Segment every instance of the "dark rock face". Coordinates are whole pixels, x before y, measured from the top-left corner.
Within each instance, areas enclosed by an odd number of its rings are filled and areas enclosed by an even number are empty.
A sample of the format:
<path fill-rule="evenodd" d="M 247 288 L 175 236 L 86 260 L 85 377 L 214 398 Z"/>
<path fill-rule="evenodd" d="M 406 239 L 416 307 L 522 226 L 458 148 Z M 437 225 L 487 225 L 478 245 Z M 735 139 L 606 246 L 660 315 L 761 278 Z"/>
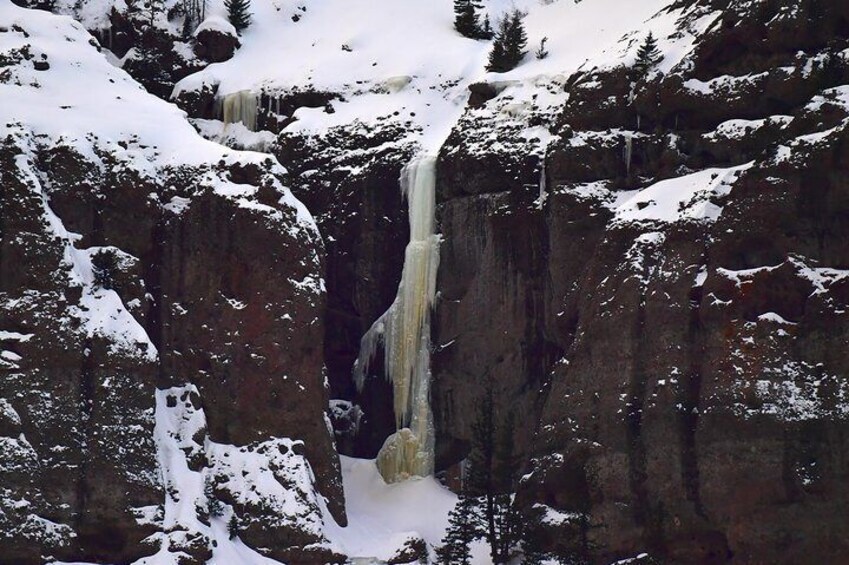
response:
<path fill-rule="evenodd" d="M 22 150 L 7 141 L 1 151 L 0 177 L 3 188 L 2 245 L 0 252 L 0 284 L 3 361 L 0 382 L 4 422 L 0 458 L 3 481 L 2 555 L 16 563 L 41 563 L 43 555 L 126 562 L 151 551 L 141 543 L 154 529 L 137 521 L 133 512 L 161 502 L 163 495 L 156 472 L 157 464 L 153 433 L 153 395 L 156 377 L 155 350 L 143 342 L 113 342 L 99 335 L 86 335 L 92 320 L 86 314 L 107 296 L 95 295 L 93 302 L 80 302 L 84 287 L 75 282 L 65 257 L 72 243 L 57 231 L 45 198 L 43 179 L 28 175 Z"/>
<path fill-rule="evenodd" d="M 275 178 L 266 170 L 235 164 L 223 173 L 237 182 L 259 185 L 258 202 L 268 211 L 256 212 L 211 191 L 191 193 L 191 184 L 178 184 L 198 173 L 184 170 L 163 181 L 164 186 L 182 187 L 181 196 L 126 172 L 119 178 L 98 176 L 82 156 L 67 148 L 37 151 L 33 164 L 50 186 L 38 192 L 15 164 L 15 147 L 3 151 L 4 209 L 2 264 L 3 328 L 4 362 L 4 444 L 2 465 L 10 498 L 35 501 L 23 516 L 14 514 L 4 529 L 3 554 L 38 563 L 43 540 L 56 540 L 47 550 L 64 559 L 127 561 L 154 550 L 141 542 L 157 525 L 139 522 L 137 513 L 163 503 L 154 441 L 154 390 L 193 382 L 207 426 L 199 432 L 220 445 L 252 446 L 274 437 L 297 437 L 333 512 L 344 522 L 338 464 L 323 415 L 328 397 L 323 382 L 321 261 L 305 231 L 283 227 L 295 211 L 279 204 Z M 297 548 L 323 541 L 320 533 L 306 536 L 292 523 L 275 530 L 277 507 L 241 507 L 241 536 L 245 542 L 297 561 Z M 108 335 L 86 336 L 86 308 L 99 308 L 81 296 L 107 302 L 113 289 L 129 310 L 119 309 L 144 341 L 117 345 Z M 114 254 L 101 291 L 67 281 L 62 253 L 91 246 Z M 69 231 L 84 235 L 76 244 L 56 238 L 45 218 L 54 211 Z M 17 530 L 38 517 L 50 517 L 51 526 L 29 539 Z M 176 214 L 147 197 L 151 192 L 186 207 Z M 223 500 L 240 500 L 232 485 L 223 487 Z M 207 551 L 203 539 L 197 548 L 183 547 L 184 552 Z M 128 210 L 134 211 L 133 231 L 127 231 Z M 199 466 L 208 458 L 199 442 Z M 108 191 L 108 200 L 95 196 Z"/>
<path fill-rule="evenodd" d="M 238 37 L 231 34 L 222 32 L 214 29 L 203 29 L 196 33 L 195 39 L 194 52 L 199 58 L 213 63 L 222 62 L 228 60 L 232 57 L 239 45 Z"/>
<path fill-rule="evenodd" d="M 290 173 L 292 190 L 314 214 L 327 249 L 327 305 L 324 322 L 327 329 L 324 353 L 333 398 L 350 400 L 362 410 L 358 433 L 353 441 L 347 440 L 338 444 L 345 454 L 373 458 L 385 439 L 394 429 L 391 385 L 381 379 L 372 379 L 361 393 L 355 390 L 351 369 L 359 352 L 360 340 L 371 325 L 389 306 L 394 298 L 400 279 L 405 247 L 409 237 L 406 204 L 402 199 L 399 182 L 401 169 L 413 153 L 413 146 L 391 144 L 403 135 L 405 126 L 389 125 L 373 130 L 340 128 L 320 137 L 281 134 L 274 152 Z M 374 365 L 374 375 L 383 374 L 379 360 Z"/>
<path fill-rule="evenodd" d="M 125 137 L 108 128 L 80 132 L 69 125 L 59 137 L 43 125 L 24 125 L 5 119 L 0 150 L 0 532 L 0 562 L 39 563 L 50 560 L 126 563 L 165 549 L 181 562 L 205 562 L 216 544 L 210 516 L 231 520 L 241 540 L 267 555 L 291 563 L 339 562 L 323 535 L 322 495 L 339 523 L 346 523 L 339 467 L 328 424 L 323 349 L 323 246 L 312 218 L 281 183 L 285 172 L 273 158 L 212 148 L 193 133 L 173 110 L 147 100 L 134 84 L 108 79 L 115 71 L 88 46 L 89 36 L 63 18 L 14 8 L 15 28 L 3 28 L 5 44 L 22 45 L 1 54 L 4 87 L 29 88 L 33 107 L 52 113 L 57 102 L 18 77 L 32 71 L 27 52 L 50 51 L 50 69 L 38 73 L 48 85 L 51 73 L 92 66 L 92 76 L 104 77 L 92 90 L 159 118 L 183 143 L 186 153 L 171 151 L 144 132 Z M 56 50 L 43 30 L 62 35 L 68 43 L 67 54 Z"/>
<path fill-rule="evenodd" d="M 542 117 L 554 134 L 544 157 L 548 195 L 539 198 L 539 157 L 529 162 L 530 148 L 480 145 L 475 139 L 517 139 L 479 118 L 499 97 L 466 114 L 476 127 L 460 121 L 440 155 L 440 226 L 444 239 L 435 325 L 434 398 L 441 467 L 449 466 L 466 456 L 473 410 L 485 387 L 494 387 L 498 418 L 515 409 L 517 443 L 529 457 L 517 499 L 526 512 L 548 514 L 542 537 L 551 553 L 606 562 L 645 551 L 666 562 L 839 562 L 846 550 L 847 459 L 847 320 L 849 173 L 845 166 L 847 109 L 840 86 L 849 82 L 849 69 L 836 52 L 847 46 L 844 6 L 836 2 L 803 2 L 788 22 L 758 5 L 725 12 L 716 28 L 699 40 L 690 62 L 633 90 L 627 68 L 587 72 L 566 80 L 569 101 L 557 118 Z M 631 206 L 632 215 L 615 206 L 619 193 L 707 168 L 718 167 L 702 181 L 726 187 L 686 200 L 682 187 Z M 817 35 L 800 23 L 820 9 L 832 22 Z M 682 202 L 665 217 L 652 212 L 660 199 L 681 194 Z M 751 40 L 754 28 L 766 29 L 764 43 Z M 694 212 L 700 198 L 712 212 Z M 748 169 L 728 175 L 729 168 L 751 163 Z M 731 119 L 751 120 L 739 126 L 724 122 Z M 526 125 L 540 118 L 530 111 Z"/>

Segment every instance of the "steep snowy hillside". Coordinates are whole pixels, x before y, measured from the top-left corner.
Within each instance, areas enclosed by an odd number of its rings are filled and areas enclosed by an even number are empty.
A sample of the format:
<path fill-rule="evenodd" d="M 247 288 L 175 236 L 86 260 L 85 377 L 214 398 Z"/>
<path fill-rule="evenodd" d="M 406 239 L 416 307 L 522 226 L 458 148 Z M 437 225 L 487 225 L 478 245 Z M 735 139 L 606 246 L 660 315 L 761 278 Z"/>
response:
<path fill-rule="evenodd" d="M 242 46 L 231 60 L 212 65 L 177 84 L 173 97 L 189 99 L 192 92 L 207 91 L 221 98 L 244 91 L 256 96 L 268 116 L 266 125 L 275 132 L 283 125 L 288 133 L 325 134 L 330 128 L 358 123 L 376 128 L 393 121 L 410 131 L 398 143 L 413 141 L 430 150 L 437 149 L 464 109 L 471 84 L 496 80 L 498 90 L 506 89 L 502 98 L 513 99 L 512 114 L 531 108 L 542 112 L 566 100 L 559 85 L 578 68 L 633 63 L 639 42 L 650 31 L 664 38 L 675 32 L 680 11 L 658 12 L 672 3 L 668 0 L 648 0 L 623 7 L 615 0 L 596 0 L 592 2 L 485 2 L 484 12 L 494 21 L 514 7 L 524 10 L 530 47 L 535 48 L 545 36 L 550 56 L 538 61 L 529 53 L 524 64 L 507 73 L 487 73 L 485 69 L 491 43 L 462 37 L 453 28 L 452 1 L 419 2 L 411 0 L 392 2 L 322 0 L 305 4 L 294 1 L 265 0 L 252 3 L 254 24 L 242 33 Z M 681 32 L 661 45 L 666 55 L 662 69 L 672 68 L 692 47 L 692 34 Z M 692 24 L 697 34 L 717 16 L 715 12 Z M 298 104 L 294 97 L 312 94 L 316 103 Z M 213 110 L 208 101 L 206 107 L 192 109 L 203 114 Z M 223 7 L 213 5 L 210 12 L 223 13 Z"/>

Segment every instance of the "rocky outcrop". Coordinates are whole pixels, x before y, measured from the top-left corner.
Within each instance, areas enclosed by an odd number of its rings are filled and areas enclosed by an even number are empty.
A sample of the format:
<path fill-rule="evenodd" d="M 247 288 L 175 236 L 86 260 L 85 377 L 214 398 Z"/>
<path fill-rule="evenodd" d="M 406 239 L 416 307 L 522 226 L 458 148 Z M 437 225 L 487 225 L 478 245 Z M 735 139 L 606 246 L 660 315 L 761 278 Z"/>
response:
<path fill-rule="evenodd" d="M 400 280 L 406 242 L 409 238 L 406 205 L 402 198 L 399 182 L 401 169 L 411 157 L 415 147 L 397 142 L 404 135 L 404 126 L 391 123 L 373 130 L 363 125 L 333 130 L 322 136 L 283 134 L 278 138 L 275 154 L 290 172 L 292 190 L 303 201 L 315 216 L 327 249 L 327 291 L 328 301 L 325 317 L 326 336 L 324 354 L 330 380 L 332 398 L 352 400 L 361 412 L 355 439 L 340 443 L 344 453 L 364 457 L 375 457 L 385 438 L 395 429 L 391 385 L 381 379 L 372 379 L 362 392 L 356 391 L 351 371 L 360 349 L 360 340 L 371 325 L 391 304 Z M 378 360 L 372 374 L 382 375 L 382 365 Z"/>
<path fill-rule="evenodd" d="M 849 172 L 847 161 L 849 12 L 838 0 L 805 0 L 796 4 L 683 0 L 645 24 L 670 27 L 668 56 L 678 58 L 641 77 L 628 66 L 583 67 L 575 74 L 463 85 L 469 103 L 438 155 L 438 222 L 443 239 L 433 337 L 433 393 L 438 469 L 453 468 L 467 456 L 479 399 L 492 389 L 497 422 L 516 419 L 515 442 L 525 465 L 515 501 L 526 515 L 538 516 L 540 550 L 558 558 L 604 563 L 646 552 L 663 563 L 840 562 L 847 549 L 847 366 L 849 281 Z M 400 278 L 408 227 L 398 184 L 401 168 L 416 153 L 422 120 L 399 93 L 436 93 L 414 109 L 452 108 L 456 77 L 409 74 L 328 85 L 264 83 L 256 88 L 258 129 L 279 162 L 228 152 L 162 167 L 154 143 L 128 136 L 75 145 L 24 125 L 7 126 L 2 155 L 3 218 L 0 412 L 3 555 L 36 562 L 43 551 L 62 559 L 129 560 L 157 549 L 199 562 L 209 557 L 225 521 L 250 546 L 286 563 L 344 560 L 323 539 L 324 504 L 343 522 L 338 469 L 324 414 L 329 387 L 340 451 L 371 458 L 394 428 L 390 385 L 377 379 L 356 392 L 350 374 L 363 334 L 392 301 Z M 190 48 L 161 29 L 149 41 L 133 36 L 131 15 L 111 14 L 113 35 L 100 37 L 150 89 L 161 95 L 195 62 L 168 59 Z M 0 56 L 0 80 L 22 88 L 52 71 L 62 58 L 22 46 Z M 176 102 L 198 121 L 214 119 L 219 77 L 210 72 L 176 92 Z M 284 180 L 314 214 L 321 239 L 288 196 Z M 418 558 L 426 548 L 412 537 L 392 561 Z M 372 111 L 368 122 L 340 120 L 356 108 Z M 185 521 L 172 510 L 191 506 Z"/>
<path fill-rule="evenodd" d="M 517 413 L 517 443 L 529 457 L 517 499 L 526 512 L 544 515 L 541 539 L 551 553 L 606 562 L 646 551 L 665 562 L 839 562 L 848 524 L 843 518 L 846 445 L 847 333 L 845 286 L 849 280 L 846 225 L 849 179 L 844 169 L 849 71 L 842 51 L 847 43 L 845 8 L 838 2 L 817 2 L 777 13 L 761 5 L 716 12 L 719 21 L 697 40 L 693 54 L 666 75 L 635 84 L 628 68 L 590 69 L 563 82 L 569 98 L 556 117 L 541 116 L 551 135 L 543 158 L 529 161 L 539 144 L 516 147 L 515 125 L 502 109 L 517 104 L 500 96 L 473 105 L 442 149 L 440 165 L 440 226 L 443 234 L 434 358 L 434 400 L 441 465 L 450 466 L 466 455 L 475 406 L 486 388 L 494 388 L 498 418 Z M 678 25 L 721 7 L 689 3 Z M 519 130 L 533 128 L 541 117 L 531 108 L 520 116 Z M 833 22 L 818 35 L 801 23 L 817 16 Z M 759 43 L 743 38 L 753 29 L 765 29 L 770 40 Z M 483 115 L 502 115 L 487 125 Z"/>
<path fill-rule="evenodd" d="M 240 45 L 236 29 L 227 21 L 222 18 L 207 18 L 194 32 L 195 43 L 193 48 L 196 56 L 212 63 L 222 62 L 231 58 Z"/>
<path fill-rule="evenodd" d="M 266 555 L 289 563 L 323 563 L 341 560 L 327 544 L 322 525 L 332 515 L 345 524 L 339 465 L 328 426 L 323 349 L 323 247 L 312 217 L 282 183 L 285 172 L 272 157 L 231 151 L 200 139 L 177 110 L 140 90 L 124 73 L 111 67 L 89 42 L 89 35 L 65 19 L 8 5 L 1 9 L 3 44 L 1 81 L 5 100 L 0 161 L 0 473 L 0 562 L 41 563 L 46 560 L 126 562 L 160 551 L 182 562 L 203 562 L 233 535 Z M 31 65 L 36 53 L 51 64 L 46 72 Z M 62 100 L 50 95 L 61 86 Z M 104 84 L 88 84 L 91 75 Z"/>

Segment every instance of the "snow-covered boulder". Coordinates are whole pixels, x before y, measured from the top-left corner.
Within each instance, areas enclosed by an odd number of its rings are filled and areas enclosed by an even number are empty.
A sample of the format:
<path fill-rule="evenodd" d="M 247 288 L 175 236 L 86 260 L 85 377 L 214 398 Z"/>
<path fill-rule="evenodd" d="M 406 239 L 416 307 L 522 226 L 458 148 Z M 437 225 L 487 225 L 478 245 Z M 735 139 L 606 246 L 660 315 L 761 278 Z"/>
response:
<path fill-rule="evenodd" d="M 194 53 L 200 58 L 213 63 L 222 62 L 231 58 L 240 44 L 235 27 L 227 20 L 218 16 L 211 16 L 202 22 L 195 31 L 193 35 L 195 40 Z"/>

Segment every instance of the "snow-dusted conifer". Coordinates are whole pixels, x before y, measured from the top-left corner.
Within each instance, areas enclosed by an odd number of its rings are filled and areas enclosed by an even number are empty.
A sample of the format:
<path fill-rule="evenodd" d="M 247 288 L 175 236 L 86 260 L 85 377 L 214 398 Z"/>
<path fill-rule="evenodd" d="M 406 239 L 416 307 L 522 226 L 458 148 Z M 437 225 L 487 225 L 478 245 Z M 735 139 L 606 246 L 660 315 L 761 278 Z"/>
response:
<path fill-rule="evenodd" d="M 492 51 L 490 52 L 487 70 L 495 72 L 506 72 L 518 66 L 526 52 L 527 42 L 527 37 L 522 19 L 524 15 L 521 11 L 515 9 L 500 20 L 496 33 Z"/>
<path fill-rule="evenodd" d="M 484 18 L 483 23 L 480 27 L 480 39 L 491 40 L 494 36 L 494 31 L 492 27 L 490 19 L 487 13 Z"/>
<path fill-rule="evenodd" d="M 454 0 L 454 7 L 455 17 L 454 26 L 457 31 L 462 35 L 469 38 L 476 38 L 479 34 L 479 29 L 478 18 L 476 12 L 476 3 L 472 0 Z"/>
<path fill-rule="evenodd" d="M 640 47 L 637 54 L 637 59 L 634 67 L 637 72 L 640 79 L 644 79 L 648 74 L 662 59 L 661 53 L 657 46 L 657 42 L 650 31 L 643 44 Z"/>
<path fill-rule="evenodd" d="M 209 477 L 207 477 L 204 483 L 204 494 L 207 500 L 207 507 L 210 517 L 219 517 L 223 515 L 224 509 L 222 504 L 215 494 L 213 480 Z"/>
<path fill-rule="evenodd" d="M 449 526 L 442 541 L 442 545 L 436 549 L 437 561 L 440 565 L 469 565 L 471 562 L 470 543 L 480 536 L 478 526 L 476 522 L 476 510 L 477 500 L 461 492 L 458 502 L 449 515 Z"/>
<path fill-rule="evenodd" d="M 540 42 L 539 48 L 535 51 L 534 56 L 535 54 L 536 59 L 541 60 L 547 58 L 549 54 L 545 47 L 546 42 L 548 41 L 548 37 L 543 37 Z"/>
<path fill-rule="evenodd" d="M 231 24 L 240 32 L 247 28 L 250 24 L 251 19 L 250 12 L 250 0 L 225 0 L 225 6 L 228 11 L 228 18 Z"/>

